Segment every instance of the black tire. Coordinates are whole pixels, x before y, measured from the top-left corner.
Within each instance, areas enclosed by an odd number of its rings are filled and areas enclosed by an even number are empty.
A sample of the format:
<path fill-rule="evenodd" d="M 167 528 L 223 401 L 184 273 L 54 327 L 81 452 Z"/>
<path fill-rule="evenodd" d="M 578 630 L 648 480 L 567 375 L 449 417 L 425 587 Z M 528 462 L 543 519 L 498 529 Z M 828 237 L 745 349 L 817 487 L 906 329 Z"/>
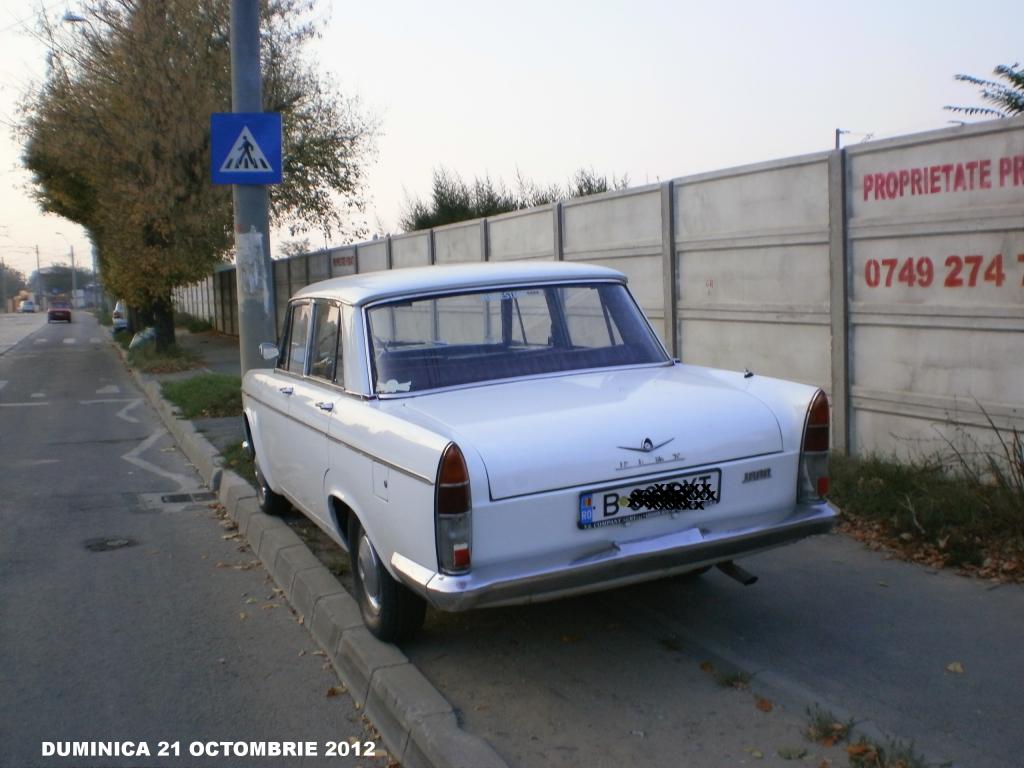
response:
<path fill-rule="evenodd" d="M 259 466 L 258 459 L 254 459 L 254 470 L 258 505 L 261 511 L 271 516 L 280 516 L 289 510 L 290 505 L 286 498 L 274 492 L 268 484 Z"/>
<path fill-rule="evenodd" d="M 349 520 L 349 550 L 356 597 L 364 622 L 371 633 L 384 642 L 391 642 L 411 638 L 422 626 L 425 618 L 426 604 L 425 600 L 394 579 L 382 565 L 373 546 L 354 513 Z"/>

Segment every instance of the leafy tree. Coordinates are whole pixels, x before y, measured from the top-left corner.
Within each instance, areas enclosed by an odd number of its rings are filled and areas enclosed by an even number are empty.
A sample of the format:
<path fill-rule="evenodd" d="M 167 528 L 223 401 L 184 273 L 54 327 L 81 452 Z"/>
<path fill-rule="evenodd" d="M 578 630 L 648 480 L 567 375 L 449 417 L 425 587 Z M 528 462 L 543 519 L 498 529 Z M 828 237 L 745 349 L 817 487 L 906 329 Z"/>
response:
<path fill-rule="evenodd" d="M 994 75 L 1004 80 L 1005 82 L 984 79 L 964 74 L 955 74 L 954 79 L 979 87 L 982 99 L 994 106 L 945 106 L 944 109 L 954 112 L 975 116 L 994 117 L 1001 118 L 1024 113 L 1024 67 L 1016 63 L 1010 66 L 1000 65 L 994 68 Z"/>
<path fill-rule="evenodd" d="M 311 252 L 313 248 L 308 237 L 284 242 L 279 248 L 279 258 L 290 258 Z"/>
<path fill-rule="evenodd" d="M 565 187 L 555 184 L 540 186 L 518 174 L 516 191 L 510 191 L 500 180 L 496 182 L 486 175 L 468 183 L 455 172 L 440 168 L 434 171 L 430 200 L 408 198 L 399 224 L 404 231 L 414 231 L 549 204 L 558 200 L 585 196 L 628 187 L 628 176 L 610 179 L 590 169 L 579 169 L 568 181 Z"/>
<path fill-rule="evenodd" d="M 84 225 L 96 246 L 106 286 L 131 304 L 153 312 L 160 347 L 174 342 L 170 291 L 206 276 L 229 255 L 233 244 L 230 188 L 210 184 L 210 113 L 230 111 L 229 0 L 86 0 L 76 30 L 59 30 L 40 19 L 41 31 L 51 50 L 49 73 L 39 94 L 25 101 L 22 112 L 23 162 L 33 173 L 36 197 L 42 208 Z M 314 0 L 266 0 L 262 6 L 264 109 L 283 113 L 285 154 L 283 183 L 270 188 L 272 224 L 287 226 L 293 234 L 312 229 L 358 237 L 366 231 L 349 224 L 349 213 L 362 209 L 365 166 L 372 154 L 376 125 L 353 98 L 345 97 L 304 58 L 303 47 L 317 33 L 310 19 Z"/>
<path fill-rule="evenodd" d="M 0 263 L 0 286 L 4 287 L 3 295 L 0 295 L 0 304 L 4 304 L 8 300 L 15 296 L 27 287 L 26 279 L 24 273 L 4 263 Z"/>

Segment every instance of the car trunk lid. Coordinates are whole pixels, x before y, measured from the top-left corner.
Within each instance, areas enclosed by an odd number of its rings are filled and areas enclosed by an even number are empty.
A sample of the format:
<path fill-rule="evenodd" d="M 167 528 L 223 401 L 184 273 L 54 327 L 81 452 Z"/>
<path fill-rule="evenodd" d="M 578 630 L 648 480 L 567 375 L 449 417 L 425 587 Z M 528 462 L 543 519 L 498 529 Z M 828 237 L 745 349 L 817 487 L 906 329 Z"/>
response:
<path fill-rule="evenodd" d="M 674 365 L 555 376 L 460 389 L 389 401 L 383 407 L 404 409 L 402 416 L 448 432 L 463 447 L 477 450 L 487 470 L 490 496 L 496 500 L 572 487 L 614 483 L 657 472 L 701 466 L 783 450 L 779 426 L 769 408 L 756 398 L 686 366 Z"/>

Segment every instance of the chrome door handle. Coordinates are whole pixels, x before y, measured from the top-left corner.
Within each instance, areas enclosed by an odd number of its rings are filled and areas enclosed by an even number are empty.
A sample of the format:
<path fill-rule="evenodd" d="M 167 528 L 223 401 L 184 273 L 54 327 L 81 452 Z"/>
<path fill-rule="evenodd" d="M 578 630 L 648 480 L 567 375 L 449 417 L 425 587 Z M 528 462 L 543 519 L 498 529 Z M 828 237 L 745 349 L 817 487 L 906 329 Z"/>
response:
<path fill-rule="evenodd" d="M 279 388 L 279 390 L 282 394 L 289 395 L 293 394 L 293 387 L 289 386 Z"/>
<path fill-rule="evenodd" d="M 334 406 L 334 402 L 317 402 L 316 405 L 320 409 L 328 412 L 333 411 Z"/>

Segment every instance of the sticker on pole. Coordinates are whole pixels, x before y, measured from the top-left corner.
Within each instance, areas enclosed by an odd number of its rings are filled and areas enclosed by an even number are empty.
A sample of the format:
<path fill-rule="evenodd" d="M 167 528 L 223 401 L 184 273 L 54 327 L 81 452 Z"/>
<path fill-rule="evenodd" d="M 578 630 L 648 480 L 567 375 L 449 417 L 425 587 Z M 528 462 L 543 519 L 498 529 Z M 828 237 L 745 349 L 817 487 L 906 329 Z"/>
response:
<path fill-rule="evenodd" d="M 282 126 L 280 113 L 213 113 L 211 117 L 211 129 L 212 183 L 217 184 L 260 185 L 280 183 L 282 179 Z"/>

